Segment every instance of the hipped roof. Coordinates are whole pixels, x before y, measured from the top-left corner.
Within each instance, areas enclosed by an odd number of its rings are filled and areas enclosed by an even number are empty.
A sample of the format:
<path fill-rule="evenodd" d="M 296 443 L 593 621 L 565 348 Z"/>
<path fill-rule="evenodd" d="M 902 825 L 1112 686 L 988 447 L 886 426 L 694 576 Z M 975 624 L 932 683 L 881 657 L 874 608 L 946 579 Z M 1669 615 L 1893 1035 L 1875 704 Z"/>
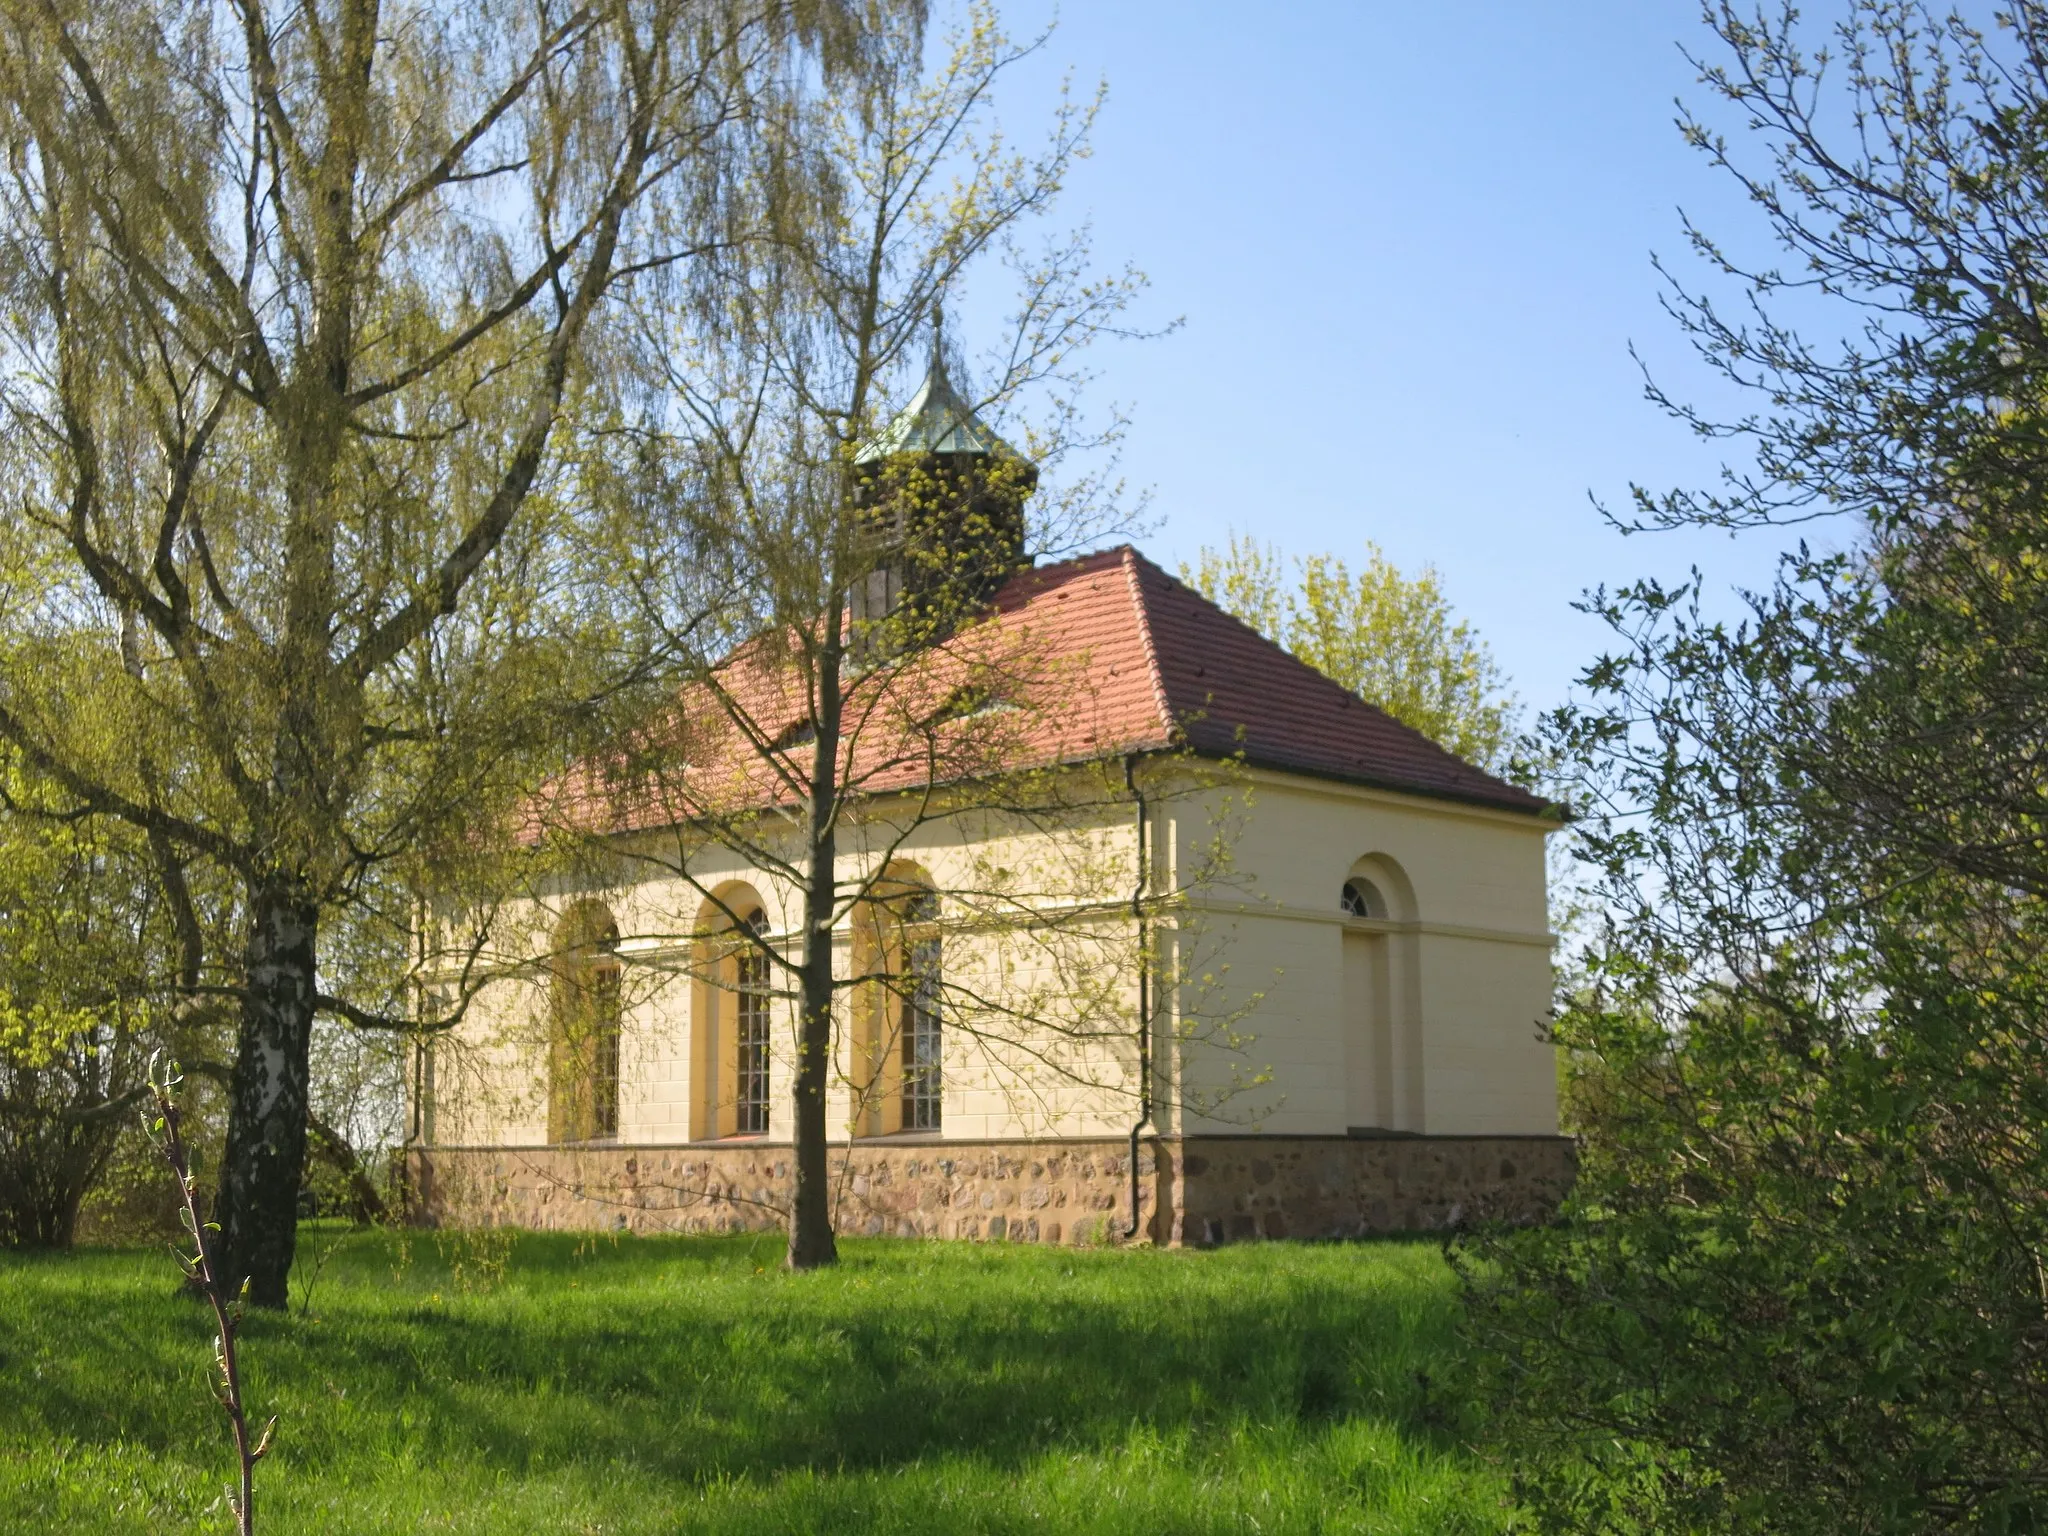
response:
<path fill-rule="evenodd" d="M 900 454 L 953 456 L 973 455 L 1016 460 L 1021 456 L 985 424 L 953 387 L 941 359 L 935 355 L 924 381 L 908 403 L 878 435 L 860 446 L 855 455 L 855 464 L 879 462 Z"/>
<path fill-rule="evenodd" d="M 1544 815 L 1549 803 L 1466 762 L 1302 662 L 1126 545 L 1013 575 L 994 596 L 988 616 L 927 656 L 857 678 L 849 685 L 845 712 L 853 725 L 848 788 L 862 794 L 887 793 L 996 772 L 1173 750 L 1514 813 Z M 670 757 L 689 765 L 668 781 L 618 765 L 586 764 L 557 782 L 549 799 L 576 822 L 613 831 L 644 830 L 686 822 L 697 806 L 789 803 L 810 756 L 800 731 L 811 716 L 790 661 L 746 648 L 722 669 L 718 683 L 750 723 L 751 737 L 703 684 L 686 688 L 671 722 L 653 734 L 673 738 Z M 933 724 L 985 674 L 1019 706 L 976 732 Z"/>

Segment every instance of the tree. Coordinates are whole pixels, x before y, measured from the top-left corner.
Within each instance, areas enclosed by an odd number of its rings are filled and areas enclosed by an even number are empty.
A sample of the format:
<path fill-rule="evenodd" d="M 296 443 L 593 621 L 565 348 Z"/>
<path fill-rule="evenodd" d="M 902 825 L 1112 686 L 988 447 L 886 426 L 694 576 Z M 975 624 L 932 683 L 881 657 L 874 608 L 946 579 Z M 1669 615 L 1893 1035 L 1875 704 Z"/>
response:
<path fill-rule="evenodd" d="M 1228 611 L 1362 698 L 1472 763 L 1512 777 L 1528 777 L 1512 760 L 1519 708 L 1488 648 L 1465 620 L 1455 619 L 1434 566 L 1408 579 L 1370 542 L 1364 567 L 1355 576 L 1337 555 L 1314 555 L 1289 562 L 1276 548 L 1232 534 L 1224 551 L 1203 547 L 1193 568 L 1182 567 L 1182 578 Z"/>
<path fill-rule="evenodd" d="M 1638 526 L 1769 524 L 1832 516 L 1848 523 L 1848 549 L 1795 549 L 1736 624 L 1703 616 L 1698 585 L 1643 582 L 1589 600 L 1622 643 L 1585 674 L 1590 697 L 1549 726 L 1580 767 L 1586 839 L 1610 907 L 1606 931 L 1566 989 L 1557 1033 L 1575 1062 L 1582 1174 L 1560 1225 L 1538 1233 L 1474 1235 L 1457 1248 L 1501 1423 L 1521 1444 L 1526 1492 L 1546 1529 L 2029 1530 L 2048 1516 L 2048 1337 L 2041 1328 L 2044 1160 L 2048 875 L 2039 762 L 2048 722 L 2040 639 L 2048 612 L 2040 394 L 2048 350 L 2037 312 L 2048 102 L 2048 7 L 2018 5 L 1993 35 L 1912 2 L 1875 0 L 1850 7 L 1819 51 L 1792 10 L 1707 12 L 1721 50 L 1701 75 L 1763 140 L 1771 167 L 1759 173 L 1696 118 L 1687 133 L 1744 184 L 1795 268 L 1746 267 L 1701 233 L 1695 245 L 1746 291 L 1740 323 L 1705 296 L 1674 290 L 1673 307 L 1708 362 L 1770 403 L 1732 424 L 1677 406 L 1687 420 L 1754 450 L 1716 491 L 1636 496 Z"/>
<path fill-rule="evenodd" d="M 306 1139 L 309 1041 L 316 1012 L 376 1027 L 414 1023 L 354 1003 L 323 964 L 322 942 L 343 914 L 404 947 L 424 863 L 461 857 L 474 828 L 521 792 L 579 699 L 609 696 L 620 679 L 591 674 L 621 657 L 601 594 L 604 538 L 571 494 L 573 428 L 604 410 L 607 306 L 618 286 L 748 233 L 729 219 L 722 172 L 760 99 L 805 76 L 791 50 L 817 42 L 836 66 L 853 35 L 829 1 L 382 8 L 372 0 L 300 7 L 19 2 L 0 25 L 0 123 L 9 151 L 0 224 L 8 286 L 4 449 L 13 495 L 5 610 L 16 633 L 0 688 L 0 735 L 79 812 L 121 820 L 237 882 L 246 925 L 240 947 L 189 995 L 225 999 L 239 1014 L 219 1204 L 223 1272 L 249 1275 L 257 1305 L 283 1306 Z"/>
<path fill-rule="evenodd" d="M 1040 151 L 1015 153 L 987 121 L 991 91 L 1025 55 L 976 7 L 927 72 L 924 28 L 908 15 L 879 31 L 867 72 L 820 96 L 763 153 L 808 161 L 819 204 L 790 208 L 773 241 L 722 254 L 720 350 L 696 342 L 705 320 L 688 293 L 642 309 L 652 400 L 619 478 L 622 490 L 673 508 L 672 540 L 649 548 L 631 580 L 659 620 L 680 706 L 632 733 L 603 770 L 565 786 L 572 816 L 597 801 L 595 864 L 625 878 L 673 881 L 694 909 L 640 919 L 698 954 L 700 974 L 740 957 L 746 994 L 786 1001 L 796 1015 L 795 1182 L 787 1260 L 804 1269 L 836 1258 L 827 1142 L 835 1015 L 851 993 L 869 1060 L 890 1054 L 878 997 L 927 1008 L 942 988 L 949 1027 L 990 1046 L 1042 1026 L 1039 1067 L 1128 1083 L 1127 1046 L 1152 1025 L 1130 1005 L 1153 958 L 1130 921 L 1169 899 L 1154 887 L 1134 898 L 1131 855 L 1101 850 L 1102 816 L 1127 829 L 1135 800 L 1121 759 L 1055 772 L 1037 742 L 1063 705 L 1059 660 L 986 616 L 992 591 L 1033 552 L 1068 548 L 1104 525 L 1100 481 L 1085 478 L 1023 510 L 1036 481 L 1083 441 L 1071 401 L 1077 350 L 1116 325 L 1138 279 L 1092 276 L 1083 235 L 1028 253 L 1018 239 L 1086 148 L 1094 106 L 1063 104 Z M 989 255 L 1003 255 L 1022 287 L 1012 328 L 979 392 L 962 397 L 963 364 L 940 340 L 939 305 Z M 933 886 L 903 877 L 897 856 L 918 832 L 949 824 L 964 847 L 1000 818 L 1053 835 L 1031 868 L 984 859 Z M 714 873 L 737 857 L 791 894 L 799 914 L 786 938 L 765 932 L 728 898 Z M 916 955 L 942 929 L 976 934 L 984 969 L 1039 978 L 1015 989 L 920 965 Z M 923 374 L 925 418 L 899 419 L 891 408 Z M 1045 429 L 1029 432 L 1020 409 L 1034 395 L 1052 400 Z M 1009 413 L 1024 451 L 1002 444 L 982 419 Z M 868 1103 L 894 1078 L 880 1072 L 850 1087 Z M 835 949 L 851 928 L 850 968 L 835 966 Z"/>
<path fill-rule="evenodd" d="M 0 800 L 0 1000 L 0 1242 L 17 1246 L 69 1247 L 82 1205 L 147 1094 L 147 1065 L 153 1050 L 204 1048 L 207 1043 L 180 1029 L 161 982 L 176 969 L 181 939 L 162 889 L 161 873 L 145 837 L 117 824 L 46 816 L 50 794 L 16 769 Z"/>

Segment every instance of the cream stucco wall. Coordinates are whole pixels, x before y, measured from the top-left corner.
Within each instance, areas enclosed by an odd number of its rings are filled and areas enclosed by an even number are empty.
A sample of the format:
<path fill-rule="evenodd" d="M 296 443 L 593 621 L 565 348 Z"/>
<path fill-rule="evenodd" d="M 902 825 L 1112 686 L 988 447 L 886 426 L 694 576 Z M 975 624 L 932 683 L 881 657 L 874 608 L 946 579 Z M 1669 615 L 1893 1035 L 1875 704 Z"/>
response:
<path fill-rule="evenodd" d="M 981 811 L 938 817 L 907 830 L 876 816 L 844 835 L 840 877 L 850 884 L 884 865 L 927 880 L 941 894 L 945 973 L 956 994 L 946 1029 L 944 1139 L 1107 1135 L 1128 1127 L 1135 1102 L 1135 950 L 1127 921 L 1113 906 L 1133 885 L 1136 832 L 1120 805 L 1061 818 L 1059 830 Z M 564 886 L 508 918 L 532 955 L 545 956 L 559 914 L 579 902 L 600 902 L 618 925 L 622 1012 L 617 1140 L 637 1144 L 680 1143 L 712 1134 L 706 1097 L 719 1091 L 696 1025 L 710 1009 L 731 1010 L 733 994 L 705 984 L 701 933 L 709 891 L 735 908 L 760 904 L 772 943 L 791 954 L 798 891 L 715 846 L 686 847 L 670 839 L 647 842 L 608 879 Z M 461 1026 L 434 1048 L 433 1138 L 444 1144 L 536 1146 L 546 1144 L 550 981 L 539 959 L 486 985 Z M 792 998 L 772 1003 L 770 1140 L 787 1140 L 792 1119 L 796 1016 Z M 841 992 L 827 1122 L 836 1138 L 857 1121 L 852 1032 L 856 994 Z M 1040 893 L 1047 906 L 1066 909 L 1048 926 L 1005 934 L 999 921 L 1002 882 Z M 972 996 L 1005 999 L 1048 1026 L 1021 1039 L 1030 1021 L 970 1007 Z M 857 964 L 853 924 L 841 922 L 835 970 L 851 977 Z M 1092 990 L 1102 994 L 1080 1012 L 1060 1000 Z"/>
<path fill-rule="evenodd" d="M 1538 1032 L 1552 1002 L 1543 823 L 1537 819 L 1254 770 L 1228 797 L 1245 802 L 1239 811 L 1183 803 L 1174 810 L 1176 858 L 1193 860 L 1220 820 L 1235 818 L 1232 879 L 1203 894 L 1190 912 L 1198 949 L 1230 967 L 1220 994 L 1192 1004 L 1220 1013 L 1256 994 L 1242 1021 L 1241 1069 L 1255 1069 L 1269 1080 L 1203 1112 L 1192 1106 L 1176 1129 L 1328 1136 L 1366 1129 L 1437 1135 L 1556 1133 L 1555 1056 Z M 1383 1068 L 1385 1107 L 1361 1114 L 1356 1087 L 1364 1041 L 1356 1001 L 1361 946 L 1376 951 L 1387 972 L 1380 1011 L 1393 1038 Z M 1338 904 L 1343 883 L 1357 869 L 1383 888 L 1393 910 L 1382 922 L 1347 919 Z M 1219 1080 L 1219 1063 L 1192 1051 L 1180 1063 L 1190 1100 Z M 1347 997 L 1346 940 L 1355 951 Z"/>
<path fill-rule="evenodd" d="M 1168 765 L 1153 770 L 1148 791 L 1155 892 L 1202 881 L 1219 846 L 1229 852 L 1229 879 L 1207 881 L 1164 926 L 1162 946 L 1182 970 L 1156 989 L 1157 1130 L 1339 1136 L 1371 1129 L 1439 1135 L 1555 1133 L 1555 1066 L 1537 1028 L 1551 1001 L 1542 822 L 1521 817 L 1260 771 L 1202 780 Z M 948 1029 L 942 1140 L 1115 1135 L 1132 1124 L 1137 1099 L 1132 921 L 1113 904 L 1129 891 L 1138 858 L 1133 808 L 1104 803 L 1056 831 L 983 811 L 941 818 L 902 834 L 878 816 L 848 834 L 841 875 L 852 880 L 886 856 L 924 872 L 943 895 L 947 974 L 985 997 L 1031 990 L 1056 1001 L 1069 981 L 1102 994 L 1056 1029 L 1019 1043 L 1014 1021 Z M 716 848 L 684 848 L 673 839 L 642 851 L 687 857 L 692 881 L 630 858 L 603 888 L 556 891 L 546 904 L 560 910 L 579 897 L 602 899 L 619 925 L 623 978 L 619 1142 L 675 1144 L 706 1136 L 706 1062 L 692 1031 L 710 990 L 694 977 L 704 889 L 751 889 L 779 942 L 787 944 L 797 893 Z M 548 981 L 535 967 L 491 983 L 457 1032 L 435 1049 L 432 1139 L 446 1145 L 539 1145 L 547 1142 Z M 1051 925 L 1066 946 L 991 935 L 992 890 L 1003 881 L 1049 905 L 1096 903 Z M 770 1142 L 788 1138 L 795 1016 L 790 1002 L 776 1001 Z M 836 1138 L 852 1123 L 850 997 L 842 994 L 828 1122 Z M 1345 878 L 1366 867 L 1393 907 L 1384 920 L 1346 919 L 1337 902 Z M 531 954 L 545 953 L 552 918 L 530 912 Z M 840 933 L 838 970 L 852 974 L 851 930 Z M 1034 1061 L 1051 1046 L 1063 1065 Z"/>

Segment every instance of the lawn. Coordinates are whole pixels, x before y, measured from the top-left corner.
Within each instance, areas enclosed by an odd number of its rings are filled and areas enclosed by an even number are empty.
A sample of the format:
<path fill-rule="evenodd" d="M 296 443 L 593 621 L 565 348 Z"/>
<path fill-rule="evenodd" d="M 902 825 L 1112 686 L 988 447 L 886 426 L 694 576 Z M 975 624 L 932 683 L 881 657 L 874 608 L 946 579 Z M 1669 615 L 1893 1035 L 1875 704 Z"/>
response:
<path fill-rule="evenodd" d="M 401 1235 L 317 1229 L 302 1237 L 299 1296 L 290 1315 L 253 1317 L 244 1336 L 252 1406 L 281 1414 L 280 1449 L 258 1471 L 259 1531 L 282 1533 L 1024 1532 L 1467 1532 L 1501 1528 L 1501 1479 L 1448 1433 L 1439 1377 L 1452 1345 L 1450 1276 L 1430 1243 L 1244 1246 L 1212 1252 L 1096 1251 L 879 1240 L 848 1243 L 837 1270 L 784 1274 L 776 1239 Z M 9 1531 L 222 1531 L 230 1445 L 205 1384 L 211 1333 L 203 1308 L 176 1294 L 169 1254 L 88 1249 L 65 1257 L 0 1257 L 0 1521 Z"/>

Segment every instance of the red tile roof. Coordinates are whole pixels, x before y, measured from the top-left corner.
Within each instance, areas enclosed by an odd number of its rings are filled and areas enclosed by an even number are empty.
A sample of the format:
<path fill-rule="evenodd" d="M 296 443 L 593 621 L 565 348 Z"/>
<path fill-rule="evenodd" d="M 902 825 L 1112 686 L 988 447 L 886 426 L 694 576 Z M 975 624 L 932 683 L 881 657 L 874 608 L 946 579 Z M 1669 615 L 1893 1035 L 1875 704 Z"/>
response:
<path fill-rule="evenodd" d="M 1006 769 L 1184 748 L 1206 756 L 1526 814 L 1544 813 L 1546 802 L 1465 762 L 1308 666 L 1126 546 L 1018 573 L 996 593 L 989 621 L 964 629 L 913 667 L 880 668 L 848 685 L 849 791 L 875 793 Z M 809 764 L 799 728 L 810 718 L 791 663 L 749 646 L 722 669 L 720 683 L 751 723 L 754 744 L 702 685 L 686 689 L 672 726 L 690 784 L 661 785 L 627 767 L 624 774 L 588 763 L 554 787 L 586 817 L 596 809 L 614 830 L 676 824 L 713 798 L 727 806 L 787 799 Z M 970 731 L 934 724 L 979 670 L 1026 707 Z M 763 756 L 760 741 L 783 748 L 776 763 Z"/>
<path fill-rule="evenodd" d="M 998 598 L 999 606 L 1039 611 L 1049 599 L 1076 604 L 1061 626 L 1078 646 L 1094 642 L 1097 668 L 1122 662 L 1134 672 L 1141 657 L 1147 689 L 1118 690 L 1116 702 L 1129 727 L 1121 736 L 1135 746 L 1181 742 L 1204 756 L 1241 755 L 1257 765 L 1515 811 L 1541 814 L 1547 802 L 1462 760 L 1301 661 L 1127 546 L 1017 576 Z"/>

